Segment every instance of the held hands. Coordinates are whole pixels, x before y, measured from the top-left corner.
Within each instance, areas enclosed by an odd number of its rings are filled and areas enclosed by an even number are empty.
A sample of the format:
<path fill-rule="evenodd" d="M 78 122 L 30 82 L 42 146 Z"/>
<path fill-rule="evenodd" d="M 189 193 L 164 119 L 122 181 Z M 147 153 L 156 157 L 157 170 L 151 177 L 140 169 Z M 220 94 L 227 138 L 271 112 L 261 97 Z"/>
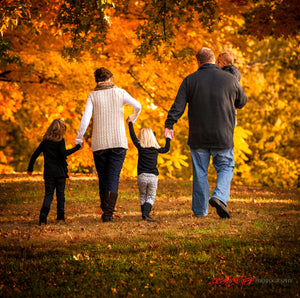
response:
<path fill-rule="evenodd" d="M 82 141 L 80 142 L 75 142 L 75 146 L 80 145 L 79 151 L 80 150 L 82 150 L 84 146 L 84 142 Z"/>
<path fill-rule="evenodd" d="M 172 139 L 171 133 L 167 133 L 166 138 L 168 138 Z"/>
<path fill-rule="evenodd" d="M 170 138 L 172 140 L 174 136 L 174 131 L 171 129 L 165 128 L 165 138 Z"/>
<path fill-rule="evenodd" d="M 129 124 L 131 122 L 132 122 L 130 118 L 130 116 L 126 119 L 126 123 Z"/>

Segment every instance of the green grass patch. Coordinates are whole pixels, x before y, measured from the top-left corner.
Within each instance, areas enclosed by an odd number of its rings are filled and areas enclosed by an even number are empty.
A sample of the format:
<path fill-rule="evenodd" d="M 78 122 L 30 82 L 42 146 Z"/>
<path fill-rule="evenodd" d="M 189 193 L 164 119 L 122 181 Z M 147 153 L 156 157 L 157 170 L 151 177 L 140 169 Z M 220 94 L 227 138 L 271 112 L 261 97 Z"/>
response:
<path fill-rule="evenodd" d="M 121 180 L 119 198 L 116 206 L 115 223 L 102 224 L 98 193 L 98 183 L 96 177 L 87 178 L 73 175 L 68 181 L 66 192 L 66 224 L 55 222 L 56 210 L 56 200 L 52 204 L 47 226 L 38 227 L 38 217 L 44 194 L 44 185 L 40 176 L 35 176 L 30 183 L 21 175 L 16 179 L 0 179 L 0 185 L 3 196 L 0 201 L 0 297 L 212 297 L 271 297 L 280 295 L 284 297 L 297 297 L 299 286 L 298 278 L 299 274 L 299 192 L 269 189 L 234 186 L 228 206 L 231 218 L 227 220 L 221 220 L 210 206 L 208 216 L 204 218 L 196 218 L 192 216 L 191 205 L 191 181 L 159 180 L 159 189 L 152 215 L 159 223 L 148 223 L 141 219 L 138 190 L 135 179 Z M 250 284 L 245 284 L 248 279 L 252 280 Z"/>

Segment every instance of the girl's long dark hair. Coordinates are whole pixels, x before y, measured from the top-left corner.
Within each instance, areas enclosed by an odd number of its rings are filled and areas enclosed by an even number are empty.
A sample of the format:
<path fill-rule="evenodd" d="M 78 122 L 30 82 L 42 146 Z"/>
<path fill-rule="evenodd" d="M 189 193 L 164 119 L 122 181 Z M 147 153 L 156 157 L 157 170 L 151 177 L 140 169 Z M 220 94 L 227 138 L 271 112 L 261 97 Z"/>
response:
<path fill-rule="evenodd" d="M 55 119 L 48 128 L 44 136 L 43 135 L 43 140 L 47 140 L 57 142 L 61 141 L 63 138 L 66 130 L 66 126 L 63 120 L 57 119 Z"/>

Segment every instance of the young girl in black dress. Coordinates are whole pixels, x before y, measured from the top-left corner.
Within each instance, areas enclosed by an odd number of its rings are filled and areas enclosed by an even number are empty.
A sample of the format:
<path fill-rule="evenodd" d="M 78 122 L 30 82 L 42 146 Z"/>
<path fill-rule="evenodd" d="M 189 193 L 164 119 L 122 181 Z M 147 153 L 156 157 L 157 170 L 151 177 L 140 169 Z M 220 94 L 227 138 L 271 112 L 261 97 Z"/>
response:
<path fill-rule="evenodd" d="M 165 147 L 160 147 L 157 141 L 153 132 L 150 128 L 143 128 L 140 130 L 139 137 L 137 138 L 134 131 L 133 124 L 129 117 L 127 121 L 129 128 L 131 138 L 134 144 L 138 150 L 138 184 L 140 196 L 140 202 L 142 214 L 142 219 L 149 221 L 156 221 L 149 215 L 155 200 L 158 181 L 158 177 L 159 173 L 157 167 L 157 159 L 159 153 L 167 153 L 169 150 L 171 137 L 167 136 L 166 141 Z"/>
<path fill-rule="evenodd" d="M 27 171 L 28 175 L 32 175 L 34 163 L 40 154 L 43 153 L 44 157 L 44 171 L 45 193 L 43 204 L 40 212 L 39 225 L 43 223 L 47 225 L 47 218 L 53 198 L 55 189 L 56 189 L 57 205 L 57 220 L 65 221 L 65 212 L 64 208 L 65 202 L 65 190 L 66 178 L 69 178 L 68 173 L 66 157 L 80 149 L 83 145 L 76 145 L 73 149 L 66 150 L 64 136 L 66 129 L 64 121 L 56 118 L 51 124 L 43 137 L 43 140 L 33 154 L 30 160 Z"/>

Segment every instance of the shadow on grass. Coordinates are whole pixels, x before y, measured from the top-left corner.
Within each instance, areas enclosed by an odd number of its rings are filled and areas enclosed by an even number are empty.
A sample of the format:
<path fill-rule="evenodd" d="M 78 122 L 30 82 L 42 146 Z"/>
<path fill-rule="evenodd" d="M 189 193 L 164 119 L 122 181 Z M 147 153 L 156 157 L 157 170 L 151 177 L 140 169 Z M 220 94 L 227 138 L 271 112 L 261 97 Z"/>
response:
<path fill-rule="evenodd" d="M 77 178 L 68 182 L 66 194 L 66 223 L 59 223 L 55 221 L 56 202 L 53 202 L 47 226 L 37 226 L 44 188 L 42 179 L 28 183 L 18 180 L 1 183 L 2 196 L 0 208 L 0 297 L 184 297 L 209 297 L 213 295 L 223 297 L 271 297 L 279 295 L 286 297 L 298 296 L 299 254 L 299 204 L 297 192 L 269 189 L 242 187 L 234 186 L 229 207 L 232 218 L 224 221 L 218 217 L 214 209 L 210 208 L 208 216 L 204 218 L 194 218 L 191 211 L 190 182 L 160 181 L 160 189 L 151 215 L 160 223 L 149 223 L 142 220 L 138 198 L 138 192 L 135 179 L 120 182 L 120 197 L 117 204 L 114 223 L 102 223 L 98 196 L 97 181 L 93 179 L 81 179 Z M 253 279 L 249 285 L 241 283 L 247 279 Z M 222 277 L 227 277 L 227 282 L 222 281 Z"/>

